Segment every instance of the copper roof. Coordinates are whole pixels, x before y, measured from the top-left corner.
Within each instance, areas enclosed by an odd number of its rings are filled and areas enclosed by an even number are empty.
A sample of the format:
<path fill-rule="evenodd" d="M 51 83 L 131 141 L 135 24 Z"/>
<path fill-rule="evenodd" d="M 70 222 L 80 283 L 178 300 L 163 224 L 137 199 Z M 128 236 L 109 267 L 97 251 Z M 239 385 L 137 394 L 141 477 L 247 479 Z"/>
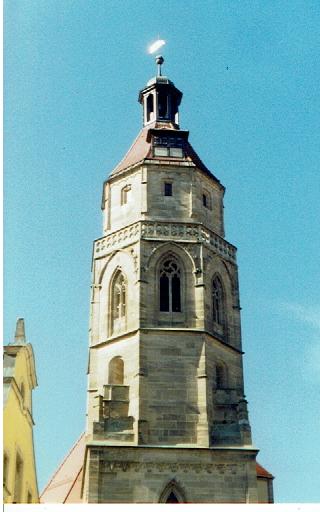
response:
<path fill-rule="evenodd" d="M 44 489 L 40 496 L 40 503 L 82 503 L 81 492 L 81 488 L 84 456 L 85 452 L 85 434 L 83 433 L 67 455 Z M 272 479 L 274 478 L 269 472 L 258 463 L 256 463 L 256 467 L 257 477 Z"/>

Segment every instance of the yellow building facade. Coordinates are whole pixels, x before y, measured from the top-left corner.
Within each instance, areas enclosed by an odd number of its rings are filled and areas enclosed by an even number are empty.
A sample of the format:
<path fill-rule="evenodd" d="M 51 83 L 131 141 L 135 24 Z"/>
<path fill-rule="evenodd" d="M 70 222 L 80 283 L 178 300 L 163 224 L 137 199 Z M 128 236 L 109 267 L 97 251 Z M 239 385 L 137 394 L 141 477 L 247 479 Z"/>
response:
<path fill-rule="evenodd" d="M 18 319 L 16 329 L 14 341 L 4 347 L 4 363 L 3 378 L 4 382 L 3 389 L 4 393 L 3 406 L 3 427 L 4 431 L 3 446 L 4 450 L 3 469 L 3 495 L 4 503 L 39 503 L 38 487 L 37 482 L 33 438 L 32 393 L 37 384 L 33 351 L 31 344 L 26 342 L 24 324 L 24 319 Z"/>

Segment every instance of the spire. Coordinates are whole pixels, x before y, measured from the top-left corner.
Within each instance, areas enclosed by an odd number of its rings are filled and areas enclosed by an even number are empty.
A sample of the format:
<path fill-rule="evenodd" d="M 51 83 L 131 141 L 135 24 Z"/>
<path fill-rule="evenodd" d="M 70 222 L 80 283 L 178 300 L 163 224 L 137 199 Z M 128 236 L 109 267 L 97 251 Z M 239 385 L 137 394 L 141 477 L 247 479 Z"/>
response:
<path fill-rule="evenodd" d="M 164 62 L 164 58 L 160 55 L 158 56 L 157 56 L 155 60 L 156 60 L 156 63 L 158 67 L 158 76 L 162 76 L 161 67 L 161 66 Z"/>
<path fill-rule="evenodd" d="M 157 75 L 150 80 L 148 82 L 145 88 L 140 91 L 138 100 L 143 106 L 143 114 L 144 126 L 155 122 L 160 123 L 172 123 L 175 128 L 179 128 L 179 113 L 178 108 L 180 104 L 182 96 L 182 92 L 177 89 L 171 80 L 169 80 L 167 76 L 162 75 L 162 66 L 164 62 L 164 58 L 159 54 L 155 59 L 157 66 Z"/>
<path fill-rule="evenodd" d="M 16 324 L 16 328 L 15 332 L 14 341 L 12 344 L 19 345 L 24 344 L 26 343 L 25 328 L 24 319 L 22 318 L 18 318 Z"/>

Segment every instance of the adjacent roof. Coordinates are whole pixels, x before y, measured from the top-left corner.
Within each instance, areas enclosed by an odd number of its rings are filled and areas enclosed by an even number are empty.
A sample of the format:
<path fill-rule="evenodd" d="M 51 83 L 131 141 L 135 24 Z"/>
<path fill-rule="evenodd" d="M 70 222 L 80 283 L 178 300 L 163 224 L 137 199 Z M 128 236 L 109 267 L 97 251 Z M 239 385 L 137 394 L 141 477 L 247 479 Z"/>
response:
<path fill-rule="evenodd" d="M 40 495 L 40 503 L 81 503 L 81 487 L 82 473 L 85 449 L 85 434 L 83 433 L 76 442 L 58 468 Z"/>
<path fill-rule="evenodd" d="M 85 434 L 83 433 L 76 442 L 48 483 L 40 496 L 40 503 L 81 503 L 81 486 L 85 448 Z M 264 468 L 260 464 L 256 463 L 257 477 L 273 479 L 273 476 Z"/>
<path fill-rule="evenodd" d="M 270 473 L 262 466 L 258 463 L 256 461 L 256 465 L 257 477 L 263 478 L 274 479 L 274 476 Z"/>

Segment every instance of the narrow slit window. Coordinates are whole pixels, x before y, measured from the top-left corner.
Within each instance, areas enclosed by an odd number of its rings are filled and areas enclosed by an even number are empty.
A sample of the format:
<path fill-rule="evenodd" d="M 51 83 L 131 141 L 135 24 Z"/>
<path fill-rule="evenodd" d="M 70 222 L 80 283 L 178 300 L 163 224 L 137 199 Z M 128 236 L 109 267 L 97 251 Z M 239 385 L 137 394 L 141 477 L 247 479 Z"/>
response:
<path fill-rule="evenodd" d="M 166 119 L 168 116 L 168 97 L 166 94 L 162 93 L 161 92 L 158 96 L 158 104 L 159 118 Z"/>
<path fill-rule="evenodd" d="M 202 203 L 205 208 L 210 209 L 211 209 L 211 199 L 210 195 L 207 191 L 203 191 L 202 194 Z"/>
<path fill-rule="evenodd" d="M 168 182 L 167 181 L 164 185 L 164 195 L 166 196 L 170 196 L 174 195 L 172 193 L 172 183 Z"/>
<path fill-rule="evenodd" d="M 208 199 L 206 194 L 203 194 L 202 196 L 203 202 L 203 206 L 207 208 L 208 206 Z"/>
<path fill-rule="evenodd" d="M 147 122 L 148 122 L 153 119 L 154 107 L 154 99 L 152 94 L 150 94 L 147 99 Z"/>

